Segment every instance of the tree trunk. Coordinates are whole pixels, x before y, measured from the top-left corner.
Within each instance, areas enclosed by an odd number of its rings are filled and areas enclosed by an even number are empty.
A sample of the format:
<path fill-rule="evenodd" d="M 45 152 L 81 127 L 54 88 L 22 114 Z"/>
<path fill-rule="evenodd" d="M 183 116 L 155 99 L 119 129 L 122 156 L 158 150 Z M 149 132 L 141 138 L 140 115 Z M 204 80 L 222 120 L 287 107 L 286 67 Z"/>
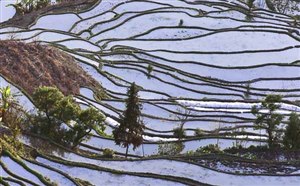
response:
<path fill-rule="evenodd" d="M 270 149 L 273 149 L 274 144 L 274 140 L 272 132 L 271 128 L 270 130 L 269 128 L 267 132 L 268 134 L 268 144 Z"/>
<path fill-rule="evenodd" d="M 126 146 L 126 151 L 125 158 L 127 158 L 128 153 L 129 145 Z"/>

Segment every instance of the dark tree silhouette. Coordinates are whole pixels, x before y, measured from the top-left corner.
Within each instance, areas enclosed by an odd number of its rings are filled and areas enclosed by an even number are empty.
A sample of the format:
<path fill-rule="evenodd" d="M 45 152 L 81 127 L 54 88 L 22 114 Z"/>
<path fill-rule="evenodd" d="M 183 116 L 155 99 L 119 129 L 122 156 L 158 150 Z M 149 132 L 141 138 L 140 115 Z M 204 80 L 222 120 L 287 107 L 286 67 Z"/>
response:
<path fill-rule="evenodd" d="M 292 150 L 300 149 L 300 121 L 299 117 L 296 113 L 292 113 L 289 118 L 289 120 L 287 128 L 286 128 L 284 137 L 283 142 L 285 147 L 289 149 L 294 149 Z"/>
<path fill-rule="evenodd" d="M 117 145 L 120 145 L 126 148 L 126 158 L 128 153 L 128 149 L 130 145 L 133 145 L 133 150 L 134 150 L 143 143 L 143 139 L 142 135 L 145 127 L 140 117 L 141 115 L 141 110 L 142 106 L 139 102 L 138 92 L 138 88 L 134 82 L 129 89 L 127 93 L 128 97 L 128 99 L 126 99 L 126 109 L 123 114 L 123 116 L 120 122 L 120 125 L 115 129 L 113 131 L 114 138 Z"/>

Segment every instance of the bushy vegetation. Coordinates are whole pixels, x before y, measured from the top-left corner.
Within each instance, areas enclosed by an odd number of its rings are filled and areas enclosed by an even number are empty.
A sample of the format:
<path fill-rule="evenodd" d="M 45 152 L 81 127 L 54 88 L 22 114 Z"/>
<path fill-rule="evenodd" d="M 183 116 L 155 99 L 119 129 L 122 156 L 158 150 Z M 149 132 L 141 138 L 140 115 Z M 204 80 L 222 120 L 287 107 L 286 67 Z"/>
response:
<path fill-rule="evenodd" d="M 114 151 L 112 149 L 106 148 L 103 150 L 103 157 L 108 158 L 113 158 L 114 156 Z"/>
<path fill-rule="evenodd" d="M 28 155 L 26 151 L 25 150 L 24 145 L 19 141 L 13 137 L 9 135 L 4 134 L 0 139 L 0 153 L 2 153 L 2 151 L 6 151 L 10 153 L 15 156 L 19 155 L 26 156 Z"/>
<path fill-rule="evenodd" d="M 180 140 L 186 137 L 186 133 L 184 127 L 184 126 L 188 121 L 191 114 L 191 109 L 190 111 L 187 107 L 183 106 L 176 109 L 176 114 L 173 115 L 175 120 L 176 119 L 179 123 L 179 126 L 173 129 L 173 135 Z"/>
<path fill-rule="evenodd" d="M 184 145 L 182 142 L 175 142 L 173 143 L 167 143 L 159 144 L 158 149 L 158 154 L 161 155 L 177 155 L 181 153 L 185 146 Z"/>
<path fill-rule="evenodd" d="M 204 135 L 205 133 L 202 129 L 198 128 L 197 128 L 194 133 L 194 136 L 200 137 Z"/>
<path fill-rule="evenodd" d="M 59 143 L 66 144 L 75 147 L 84 140 L 88 139 L 89 135 L 93 128 L 100 128 L 103 132 L 104 128 L 103 122 L 105 118 L 103 114 L 94 108 L 91 107 L 83 111 L 78 104 L 77 104 L 72 96 L 64 96 L 57 88 L 51 87 L 39 87 L 34 93 L 32 98 L 37 108 L 37 114 L 33 115 L 30 122 L 31 124 L 31 131 L 37 134 L 45 136 Z"/>
<path fill-rule="evenodd" d="M 178 127 L 174 129 L 173 130 L 173 134 L 176 138 L 181 139 L 185 137 L 186 135 L 186 134 L 183 128 L 179 127 Z"/>
<path fill-rule="evenodd" d="M 103 114 L 94 108 L 90 107 L 84 110 L 77 104 L 72 96 L 64 96 L 57 88 L 51 87 L 40 87 L 33 94 L 32 99 L 37 109 L 34 113 L 29 113 L 22 108 L 9 87 L 5 87 L 0 90 L 1 99 L 0 100 L 0 111 L 1 141 L 0 148 L 8 151 L 14 154 L 20 153 L 24 154 L 23 144 L 18 141 L 19 135 L 24 131 L 34 133 L 50 139 L 58 143 L 72 147 L 76 147 L 81 142 L 89 138 L 89 133 L 94 129 L 98 131 L 103 132 L 105 128 L 103 124 L 105 117 Z M 110 154 L 114 155 L 111 151 Z"/>
<path fill-rule="evenodd" d="M 16 95 L 11 92 L 11 89 L 8 85 L 7 87 L 1 88 L 0 91 L 1 96 L 0 103 L 0 127 L 2 127 L 1 125 L 5 126 L 7 130 L 7 132 L 2 133 L 1 131 L 0 136 L 1 136 L 0 143 L 0 151 L 5 150 L 15 155 L 20 154 L 25 154 L 24 148 L 22 144 L 18 140 L 18 138 L 21 132 L 21 128 L 24 123 L 26 119 L 26 115 L 24 110 L 19 105 L 17 100 L 15 99 Z"/>
<path fill-rule="evenodd" d="M 10 133 L 12 134 L 13 139 L 17 139 L 18 135 L 20 134 L 21 128 L 23 124 L 27 117 L 26 113 L 18 103 L 16 99 L 16 95 L 11 92 L 11 89 L 8 85 L 7 87 L 1 88 L 0 91 L 1 96 L 0 103 L 0 122 L 5 126 L 10 129 Z"/>
<path fill-rule="evenodd" d="M 5 150 L 13 154 L 26 154 L 23 145 L 17 139 L 22 131 L 30 129 L 30 131 L 48 138 L 61 144 L 67 145 L 71 147 L 75 147 L 81 142 L 89 138 L 89 133 L 94 129 L 99 133 L 103 132 L 104 128 L 103 122 L 105 117 L 102 113 L 92 107 L 84 110 L 81 109 L 72 96 L 65 96 L 57 88 L 51 87 L 40 87 L 33 94 L 32 98 L 37 108 L 36 113 L 27 113 L 19 104 L 15 97 L 11 92 L 10 87 L 5 87 L 0 90 L 1 95 L 0 104 L 0 116 L 1 124 L 9 129 L 10 135 L 4 134 L 0 141 L 0 149 Z M 237 145 L 225 151 L 231 153 L 237 153 L 245 150 L 256 152 L 266 151 L 280 145 L 279 141 L 282 137 L 282 133 L 278 133 L 278 127 L 284 117 L 276 111 L 280 108 L 281 96 L 277 95 L 268 95 L 261 103 L 261 107 L 253 107 L 252 112 L 256 117 L 255 122 L 256 128 L 266 130 L 268 137 L 268 150 L 265 146 L 259 147 L 253 147 L 245 148 L 240 145 Z M 127 157 L 129 145 L 133 145 L 133 149 L 142 144 L 143 140 L 142 136 L 144 128 L 141 118 L 141 107 L 138 96 L 138 87 L 133 83 L 128 92 L 128 98 L 126 101 L 126 108 L 123 119 L 120 126 L 113 131 L 116 143 L 126 148 L 126 157 Z M 292 113 L 289 118 L 288 123 L 283 136 L 283 144 L 286 149 L 296 150 L 300 149 L 300 121 L 299 117 L 296 113 Z M 180 154 L 184 148 L 184 144 L 178 140 L 177 142 L 160 144 L 158 150 L 158 155 L 175 155 Z M 211 144 L 199 148 L 195 151 L 188 153 L 194 155 L 212 153 L 224 153 L 220 149 L 218 145 Z M 178 127 L 173 130 L 175 135 L 178 139 L 182 139 L 186 135 L 182 127 Z M 104 149 L 102 157 L 113 158 L 115 152 L 111 149 Z M 204 133 L 201 129 L 197 129 L 194 134 L 200 137 Z M 182 120 L 183 124 L 187 120 Z"/>
<path fill-rule="evenodd" d="M 151 72 L 152 73 L 154 68 L 153 67 L 150 63 L 147 67 L 147 76 L 149 80 L 151 76 Z"/>
<path fill-rule="evenodd" d="M 211 153 L 221 153 L 224 151 L 220 150 L 220 149 L 218 145 L 216 144 L 209 144 L 209 145 L 201 147 L 196 150 L 196 153 L 202 153 L 206 154 Z"/>

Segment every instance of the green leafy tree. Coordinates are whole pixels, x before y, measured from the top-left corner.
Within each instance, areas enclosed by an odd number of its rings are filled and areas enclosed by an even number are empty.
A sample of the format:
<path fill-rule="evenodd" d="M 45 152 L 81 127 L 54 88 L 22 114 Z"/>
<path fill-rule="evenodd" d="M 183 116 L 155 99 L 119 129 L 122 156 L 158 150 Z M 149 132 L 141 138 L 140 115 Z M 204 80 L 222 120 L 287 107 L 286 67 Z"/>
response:
<path fill-rule="evenodd" d="M 81 111 L 78 116 L 75 120 L 76 121 L 74 127 L 73 125 L 73 130 L 70 131 L 71 136 L 73 136 L 72 140 L 73 142 L 73 146 L 76 146 L 87 138 L 88 135 L 92 130 L 97 128 L 98 132 L 99 130 L 103 132 L 105 129 L 104 125 L 99 125 L 99 121 L 100 122 L 104 121 L 104 115 L 100 113 L 99 112 L 99 111 L 94 108 L 90 107 L 90 108 Z"/>
<path fill-rule="evenodd" d="M 139 89 L 135 83 L 133 83 L 129 89 L 127 93 L 128 95 L 128 99 L 126 99 L 126 109 L 123 114 L 123 118 L 122 118 L 119 126 L 113 130 L 114 140 L 115 138 L 115 143 L 122 146 L 126 148 L 126 157 L 127 157 L 129 145 L 133 145 L 133 150 L 134 150 L 139 146 L 141 145 L 143 141 L 143 137 L 142 135 L 145 127 L 141 119 L 141 109 L 142 107 L 139 101 L 138 93 Z"/>
<path fill-rule="evenodd" d="M 1 98 L 0 103 L 0 120 L 3 122 L 5 122 L 6 117 L 6 113 L 9 108 L 11 103 L 13 99 L 13 97 L 11 93 L 11 90 L 9 86 L 5 87 L 0 89 Z"/>
<path fill-rule="evenodd" d="M 294 149 L 292 150 L 300 149 L 300 121 L 299 117 L 296 113 L 292 113 L 289 118 L 288 126 L 286 128 L 284 137 L 283 142 L 284 146 L 289 149 Z"/>
<path fill-rule="evenodd" d="M 33 100 L 38 110 L 37 115 L 33 115 L 32 127 L 32 131 L 39 134 L 44 135 L 55 141 L 62 143 L 67 144 L 75 148 L 79 143 L 88 138 L 89 134 L 94 127 L 103 131 L 105 129 L 103 123 L 105 116 L 100 112 L 94 108 L 89 108 L 85 110 L 81 110 L 80 106 L 76 103 L 72 96 L 64 96 L 57 88 L 51 87 L 40 87 L 34 92 L 33 96 Z"/>
<path fill-rule="evenodd" d="M 267 133 L 268 139 L 268 144 L 269 148 L 274 148 L 274 147 L 277 143 L 280 134 L 281 133 L 277 132 L 278 127 L 283 119 L 283 115 L 276 113 L 276 112 L 280 107 L 280 103 L 282 99 L 280 95 L 267 95 L 265 99 L 261 102 L 261 106 L 259 109 L 257 106 L 253 106 L 252 109 L 252 114 L 256 116 L 255 122 L 254 122 L 258 129 L 265 129 Z M 267 112 L 268 113 L 259 112 L 262 110 L 266 110 Z"/>
<path fill-rule="evenodd" d="M 1 98 L 0 99 L 0 120 L 3 124 L 4 125 L 10 129 L 12 135 L 12 139 L 16 140 L 18 136 L 21 132 L 21 128 L 23 124 L 26 119 L 26 113 L 19 104 L 16 98 L 17 95 L 12 93 L 10 88 L 11 87 L 7 86 L 5 87 L 0 89 Z"/>

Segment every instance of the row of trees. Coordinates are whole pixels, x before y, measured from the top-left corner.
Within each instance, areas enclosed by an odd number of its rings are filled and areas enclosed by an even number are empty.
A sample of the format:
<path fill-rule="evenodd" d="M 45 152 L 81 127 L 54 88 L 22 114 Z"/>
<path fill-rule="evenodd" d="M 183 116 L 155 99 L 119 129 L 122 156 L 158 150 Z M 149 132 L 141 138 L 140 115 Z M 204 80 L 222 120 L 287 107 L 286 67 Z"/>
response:
<path fill-rule="evenodd" d="M 261 101 L 261 106 L 252 106 L 252 114 L 256 116 L 254 123 L 257 129 L 262 130 L 266 130 L 268 138 L 267 142 L 270 149 L 280 147 L 280 140 L 285 148 L 289 149 L 296 150 L 300 149 L 300 121 L 299 117 L 296 113 L 292 113 L 289 115 L 289 119 L 285 128 L 283 124 L 284 115 L 280 111 L 282 101 L 282 97 L 279 95 L 267 95 L 265 99 Z M 134 149 L 142 144 L 143 139 L 142 135 L 143 133 L 144 127 L 143 123 L 140 118 L 141 112 L 141 106 L 139 102 L 138 93 L 138 87 L 133 83 L 128 92 L 129 97 L 126 101 L 126 109 L 121 120 L 120 125 L 113 132 L 116 144 L 121 145 L 126 148 L 126 157 L 128 152 L 128 147 L 132 144 Z M 185 112 L 181 112 L 177 119 L 181 122 L 180 126 L 174 130 L 174 135 L 178 138 L 179 142 L 185 135 L 183 127 L 191 113 L 185 107 Z M 166 150 L 169 152 L 168 148 L 173 149 L 172 144 L 169 148 L 169 145 Z M 178 152 L 177 145 L 174 146 L 176 152 Z M 165 148 L 161 147 L 163 154 L 165 154 L 163 151 Z"/>
<path fill-rule="evenodd" d="M 92 130 L 103 132 L 105 128 L 103 123 L 105 119 L 104 115 L 93 107 L 83 110 L 76 102 L 72 96 L 65 96 L 55 87 L 45 87 L 40 87 L 32 94 L 32 100 L 36 107 L 36 111 L 29 113 L 22 108 L 11 91 L 10 87 L 7 87 L 0 89 L 1 96 L 0 103 L 0 120 L 3 125 L 9 128 L 12 134 L 12 139 L 16 141 L 18 136 L 23 131 L 31 132 L 48 138 L 58 143 L 74 148 L 83 141 L 88 139 Z M 143 143 L 143 139 L 144 124 L 141 119 L 141 106 L 138 95 L 139 88 L 134 82 L 128 90 L 128 99 L 126 99 L 126 109 L 120 121 L 120 125 L 116 127 L 113 131 L 114 138 L 117 145 L 120 145 L 126 148 L 126 157 L 127 157 L 129 146 L 132 145 L 134 150 Z"/>
<path fill-rule="evenodd" d="M 103 132 L 105 128 L 103 123 L 105 119 L 104 115 L 93 107 L 84 110 L 77 104 L 72 96 L 64 96 L 57 88 L 51 87 L 40 87 L 33 94 L 32 98 L 37 108 L 36 112 L 30 113 L 23 110 L 14 97 L 9 87 L 0 89 L 1 96 L 0 105 L 0 121 L 11 130 L 13 138 L 16 139 L 22 130 L 29 130 L 35 133 L 49 138 L 59 143 L 67 145 L 71 147 L 75 147 L 84 140 L 88 139 L 92 130 L 101 131 Z M 255 123 L 256 129 L 265 129 L 268 137 L 268 145 L 271 150 L 280 146 L 280 141 L 283 141 L 283 144 L 286 148 L 295 150 L 300 148 L 300 121 L 299 116 L 295 113 L 291 113 L 285 130 L 280 129 L 280 126 L 283 122 L 284 116 L 278 111 L 281 107 L 282 98 L 278 95 L 268 95 L 261 103 L 261 105 L 252 107 L 252 114 L 256 115 Z M 120 125 L 116 127 L 113 131 L 115 143 L 126 148 L 126 158 L 131 144 L 134 150 L 143 143 L 143 134 L 145 127 L 141 118 L 141 106 L 138 94 L 139 88 L 134 82 L 127 92 L 128 96 L 126 100 L 126 108 L 120 120 Z M 178 130 L 183 131 L 183 126 L 187 118 L 178 118 L 182 122 Z M 176 136 L 180 139 L 185 135 L 180 133 Z M 184 113 L 183 116 L 188 117 L 191 113 Z"/>

